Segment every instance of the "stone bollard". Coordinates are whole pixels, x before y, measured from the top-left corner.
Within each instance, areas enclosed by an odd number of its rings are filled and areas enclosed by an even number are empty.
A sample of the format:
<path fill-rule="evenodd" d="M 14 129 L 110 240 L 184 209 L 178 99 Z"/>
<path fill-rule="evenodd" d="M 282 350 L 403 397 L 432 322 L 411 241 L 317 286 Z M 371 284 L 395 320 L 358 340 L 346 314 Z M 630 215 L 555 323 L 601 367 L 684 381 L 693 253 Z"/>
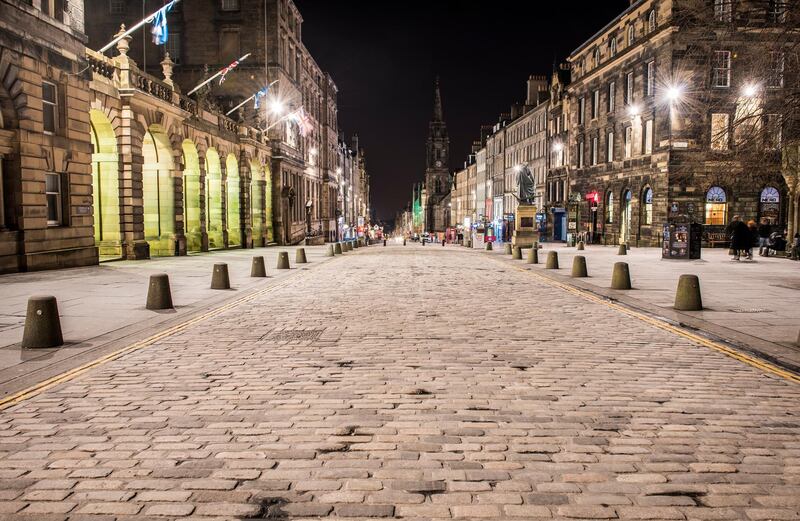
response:
<path fill-rule="evenodd" d="M 347 251 L 353 251 L 354 249 L 353 242 L 351 241 L 349 241 L 345 244 L 347 244 Z"/>
<path fill-rule="evenodd" d="M 537 246 L 534 244 L 534 247 L 529 250 L 527 257 L 527 263 L 530 264 L 538 264 L 539 262 L 538 254 L 538 250 L 535 246 Z"/>
<path fill-rule="evenodd" d="M 353 240 L 355 241 L 351 241 L 351 247 L 355 249 L 360 247 L 359 241 L 357 240 Z"/>
<path fill-rule="evenodd" d="M 512 255 L 512 245 L 509 243 L 505 243 L 504 246 L 504 254 L 507 255 Z"/>
<path fill-rule="evenodd" d="M 326 252 L 324 256 L 327 257 L 332 257 L 335 255 L 333 245 L 331 244 L 330 243 L 327 247 Z"/>
<path fill-rule="evenodd" d="M 164 273 L 150 275 L 146 304 L 146 309 L 151 310 L 173 309 L 173 305 L 168 275 Z"/>
<path fill-rule="evenodd" d="M 683 311 L 699 311 L 703 309 L 701 295 L 699 279 L 696 275 L 684 274 L 680 276 L 676 293 L 674 308 Z"/>
<path fill-rule="evenodd" d="M 60 323 L 56 298 L 52 296 L 31 296 L 28 301 L 24 330 L 21 346 L 25 348 L 48 348 L 60 346 L 64 343 Z"/>
<path fill-rule="evenodd" d="M 521 260 L 522 258 L 522 252 L 520 247 L 514 247 L 512 250 L 512 259 L 517 260 Z"/>
<path fill-rule="evenodd" d="M 253 256 L 251 264 L 251 277 L 266 277 L 265 261 L 263 256 Z"/>
<path fill-rule="evenodd" d="M 383 246 L 386 247 L 387 245 L 387 240 L 385 239 L 383 239 Z"/>
<path fill-rule="evenodd" d="M 302 264 L 307 263 L 306 253 L 305 252 L 304 248 L 298 248 L 296 251 L 296 264 Z"/>
<path fill-rule="evenodd" d="M 471 238 L 468 242 L 467 247 L 471 249 L 473 248 L 473 241 Z"/>
<path fill-rule="evenodd" d="M 616 262 L 613 268 L 611 284 L 611 289 L 622 290 L 628 290 L 632 289 L 628 263 L 623 262 Z"/>
<path fill-rule="evenodd" d="M 404 238 L 403 241 L 403 246 L 406 246 L 407 244 L 407 239 Z"/>
<path fill-rule="evenodd" d="M 284 269 L 290 269 L 289 261 L 288 252 L 283 251 L 279 253 L 277 261 L 277 269 L 281 270 Z"/>
<path fill-rule="evenodd" d="M 443 240 L 441 244 L 442 244 L 443 248 L 446 244 L 446 241 Z"/>
<path fill-rule="evenodd" d="M 342 245 L 340 242 L 338 242 L 334 244 L 334 255 L 341 255 L 343 254 Z"/>
<path fill-rule="evenodd" d="M 558 256 L 557 252 L 553 251 L 549 251 L 547 256 L 546 265 L 546 269 L 559 269 Z"/>
<path fill-rule="evenodd" d="M 485 246 L 485 250 L 488 251 L 492 251 L 493 249 L 493 247 L 492 242 L 487 242 Z"/>
<path fill-rule="evenodd" d="M 582 251 L 585 250 L 585 245 L 583 241 L 581 241 L 577 243 L 577 249 L 578 251 Z"/>
<path fill-rule="evenodd" d="M 424 238 L 422 241 L 422 246 L 424 247 L 426 242 Z"/>
<path fill-rule="evenodd" d="M 213 268 L 211 285 L 211 289 L 223 290 L 230 289 L 230 284 L 228 266 L 226 263 L 216 263 Z"/>
<path fill-rule="evenodd" d="M 572 272 L 571 275 L 574 278 L 583 278 L 588 277 L 588 273 L 587 268 L 586 259 L 583 255 L 578 255 L 573 258 Z"/>
<path fill-rule="evenodd" d="M 618 252 L 617 255 L 627 255 L 627 248 L 625 244 L 620 244 L 618 248 Z"/>

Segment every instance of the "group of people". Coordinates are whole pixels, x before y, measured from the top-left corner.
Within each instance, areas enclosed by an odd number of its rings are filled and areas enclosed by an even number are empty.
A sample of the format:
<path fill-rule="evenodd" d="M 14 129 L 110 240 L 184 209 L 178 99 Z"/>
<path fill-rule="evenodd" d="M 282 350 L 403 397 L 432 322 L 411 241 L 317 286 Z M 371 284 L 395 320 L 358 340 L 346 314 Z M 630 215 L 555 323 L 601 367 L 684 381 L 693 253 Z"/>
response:
<path fill-rule="evenodd" d="M 758 246 L 760 256 L 769 256 L 771 252 L 785 252 L 787 248 L 786 231 L 774 230 L 767 219 L 762 219 L 759 225 L 753 219 L 745 223 L 737 214 L 725 230 L 731 241 L 731 251 L 733 255 L 733 260 L 739 261 L 742 255 L 750 261 L 753 257 L 753 248 Z M 800 233 L 795 233 L 791 246 L 791 257 L 796 259 L 800 250 Z"/>

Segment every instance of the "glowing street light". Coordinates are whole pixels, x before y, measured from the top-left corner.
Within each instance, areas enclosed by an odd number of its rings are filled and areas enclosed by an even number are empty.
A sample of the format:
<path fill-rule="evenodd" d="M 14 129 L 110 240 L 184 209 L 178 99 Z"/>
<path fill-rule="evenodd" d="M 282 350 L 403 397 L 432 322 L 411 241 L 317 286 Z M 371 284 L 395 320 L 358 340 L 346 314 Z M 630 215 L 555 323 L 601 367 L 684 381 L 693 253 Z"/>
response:
<path fill-rule="evenodd" d="M 635 117 L 639 116 L 640 112 L 640 107 L 636 104 L 630 104 L 628 108 L 628 112 L 631 117 Z"/>
<path fill-rule="evenodd" d="M 553 146 L 553 150 L 556 152 L 560 152 L 562 151 L 564 147 L 563 143 L 559 142 L 555 142 Z"/>
<path fill-rule="evenodd" d="M 746 97 L 751 98 L 756 96 L 758 92 L 758 86 L 754 84 L 750 83 L 745 85 L 742 90 L 742 94 Z"/>
<path fill-rule="evenodd" d="M 284 110 L 284 108 L 283 104 L 280 100 L 276 99 L 272 99 L 270 102 L 270 109 L 273 114 L 278 115 L 282 114 Z"/>
<path fill-rule="evenodd" d="M 669 87 L 666 92 L 667 99 L 671 102 L 676 102 L 682 97 L 683 93 L 683 87 L 680 85 L 675 85 Z"/>

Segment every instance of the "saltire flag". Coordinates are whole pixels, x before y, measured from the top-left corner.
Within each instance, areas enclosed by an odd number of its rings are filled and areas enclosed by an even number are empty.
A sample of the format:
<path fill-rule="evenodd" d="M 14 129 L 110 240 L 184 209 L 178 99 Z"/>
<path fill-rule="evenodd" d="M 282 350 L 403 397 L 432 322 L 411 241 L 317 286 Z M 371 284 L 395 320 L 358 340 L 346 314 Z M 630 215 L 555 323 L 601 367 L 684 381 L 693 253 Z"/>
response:
<path fill-rule="evenodd" d="M 164 45 L 168 39 L 168 33 L 167 18 L 166 14 L 170 11 L 177 0 L 172 0 L 157 11 L 153 17 L 152 24 L 152 29 L 153 43 L 157 45 Z"/>
<path fill-rule="evenodd" d="M 260 102 L 260 98 L 265 97 L 269 89 L 269 86 L 265 86 L 265 87 L 259 90 L 254 96 L 254 107 L 256 110 L 259 108 Z"/>
<path fill-rule="evenodd" d="M 237 59 L 222 70 L 221 75 L 219 81 L 219 85 L 221 85 L 225 80 L 228 73 L 235 68 L 240 64 L 240 60 Z"/>

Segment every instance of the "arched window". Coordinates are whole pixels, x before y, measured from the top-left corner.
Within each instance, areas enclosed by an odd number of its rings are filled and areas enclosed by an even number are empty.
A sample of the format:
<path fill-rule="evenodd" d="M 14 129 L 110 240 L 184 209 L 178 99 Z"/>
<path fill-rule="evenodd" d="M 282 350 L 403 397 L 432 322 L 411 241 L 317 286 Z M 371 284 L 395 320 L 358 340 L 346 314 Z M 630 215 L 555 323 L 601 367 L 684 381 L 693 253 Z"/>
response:
<path fill-rule="evenodd" d="M 633 25 L 629 25 L 627 35 L 627 45 L 630 46 L 635 42 L 635 28 Z"/>
<path fill-rule="evenodd" d="M 650 187 L 646 187 L 643 193 L 642 199 L 643 201 L 643 211 L 642 220 L 644 225 L 651 225 L 653 221 L 653 191 Z"/>
<path fill-rule="evenodd" d="M 648 17 L 648 32 L 653 32 L 656 28 L 656 13 L 654 9 L 649 12 Z"/>
<path fill-rule="evenodd" d="M 596 47 L 593 52 L 593 67 L 598 67 L 600 63 L 600 51 L 599 47 Z"/>
<path fill-rule="evenodd" d="M 708 191 L 706 195 L 706 205 L 705 209 L 706 219 L 706 224 L 711 225 L 725 225 L 727 222 L 727 196 L 725 190 L 717 186 L 713 186 Z"/>
<path fill-rule="evenodd" d="M 612 192 L 608 192 L 606 199 L 606 223 L 614 223 L 614 197 Z"/>
<path fill-rule="evenodd" d="M 763 189 L 760 196 L 759 215 L 762 219 L 766 218 L 769 222 L 769 224 L 776 224 L 779 222 L 780 212 L 780 193 L 776 188 L 768 186 Z"/>
<path fill-rule="evenodd" d="M 612 57 L 616 56 L 617 52 L 617 41 L 616 37 L 612 37 L 610 40 L 609 45 L 609 53 L 610 57 Z"/>

